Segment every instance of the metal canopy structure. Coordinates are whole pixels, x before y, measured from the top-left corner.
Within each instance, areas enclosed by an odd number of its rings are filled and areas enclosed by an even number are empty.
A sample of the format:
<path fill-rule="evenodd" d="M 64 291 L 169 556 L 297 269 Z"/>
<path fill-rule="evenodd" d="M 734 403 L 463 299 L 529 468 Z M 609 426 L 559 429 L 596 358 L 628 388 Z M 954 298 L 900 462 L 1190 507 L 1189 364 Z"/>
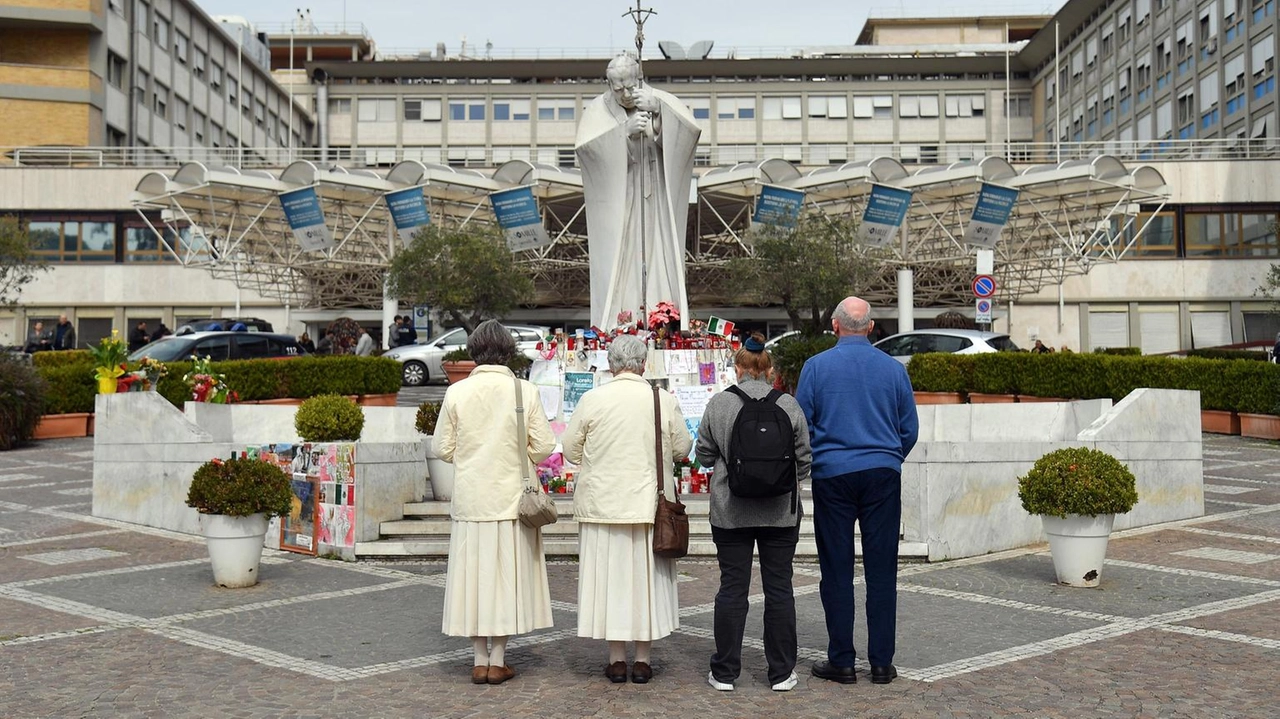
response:
<path fill-rule="evenodd" d="M 516 159 L 489 173 L 411 161 L 401 162 L 385 174 L 296 161 L 278 174 L 188 163 L 169 176 L 151 172 L 139 182 L 131 201 L 178 262 L 298 307 L 331 308 L 380 306 L 384 272 L 400 246 L 384 196 L 394 191 L 421 187 L 434 223 L 494 222 L 488 195 L 501 189 L 532 187 L 552 243 L 517 255 L 534 275 L 540 306 L 575 307 L 588 303 L 588 263 L 582 181 L 579 171 Z M 853 288 L 874 304 L 893 304 L 897 298 L 896 270 L 913 269 L 917 306 L 969 306 L 976 251 L 962 239 L 984 182 L 1019 191 L 1019 197 L 995 250 L 995 270 L 1003 298 L 1016 299 L 1102 263 L 1119 262 L 1133 245 L 1149 220 L 1168 200 L 1169 189 L 1157 170 L 1144 166 L 1131 170 L 1111 156 L 1017 169 L 1002 158 L 991 157 L 910 171 L 896 160 L 884 157 L 801 172 L 789 162 L 774 158 L 711 169 L 696 179 L 691 191 L 686 256 L 690 298 L 699 303 L 735 301 L 722 273 L 729 259 L 750 254 L 749 222 L 762 185 L 775 185 L 805 192 L 805 211 L 860 218 L 877 183 L 911 191 L 913 199 L 898 242 L 881 249 L 850 242 L 850 251 L 871 257 L 882 270 L 869 288 Z M 278 197 L 284 192 L 314 187 L 335 242 L 333 248 L 303 253 L 291 230 Z"/>

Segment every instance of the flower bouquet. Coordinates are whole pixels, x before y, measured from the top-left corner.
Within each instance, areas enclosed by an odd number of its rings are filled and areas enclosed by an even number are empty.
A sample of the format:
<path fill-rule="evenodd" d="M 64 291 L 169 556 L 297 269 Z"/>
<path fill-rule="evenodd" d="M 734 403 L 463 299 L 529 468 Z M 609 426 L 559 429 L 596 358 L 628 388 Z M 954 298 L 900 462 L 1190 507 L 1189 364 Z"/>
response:
<path fill-rule="evenodd" d="M 217 404 L 228 404 L 239 400 L 238 394 L 227 385 L 225 375 L 216 372 L 212 369 L 210 356 L 200 358 L 193 355 L 193 369 L 184 376 L 183 380 L 192 391 L 192 399 L 197 402 L 205 402 Z"/>
<path fill-rule="evenodd" d="M 648 329 L 655 331 L 667 328 L 670 324 L 679 322 L 680 318 L 679 310 L 672 304 L 666 301 L 662 301 L 657 304 L 655 309 L 649 312 L 648 317 Z"/>
<path fill-rule="evenodd" d="M 127 383 L 127 391 L 155 391 L 161 378 L 168 376 L 168 368 L 163 362 L 149 357 L 145 357 L 140 361 L 138 369 L 120 378 L 122 384 Z"/>
<path fill-rule="evenodd" d="M 118 378 L 125 374 L 125 364 L 128 354 L 124 341 L 120 337 L 119 330 L 112 330 L 111 335 L 102 339 L 97 345 L 90 345 L 88 349 L 94 361 L 93 374 L 98 383 L 98 393 L 113 393 L 117 391 Z"/>

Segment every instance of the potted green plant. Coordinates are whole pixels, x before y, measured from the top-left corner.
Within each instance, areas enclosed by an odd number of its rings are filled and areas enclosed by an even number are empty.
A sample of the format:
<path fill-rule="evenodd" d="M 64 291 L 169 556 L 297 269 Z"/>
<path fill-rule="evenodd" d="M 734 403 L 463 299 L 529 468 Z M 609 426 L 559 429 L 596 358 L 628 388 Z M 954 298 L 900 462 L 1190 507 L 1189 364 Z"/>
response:
<path fill-rule="evenodd" d="M 259 459 L 233 458 L 228 460 L 214 459 L 200 466 L 193 475 L 186 502 L 200 513 L 216 584 L 227 588 L 248 587 L 257 583 L 259 566 L 269 517 L 288 514 L 293 500 L 289 477 L 276 465 Z"/>
<path fill-rule="evenodd" d="M 1018 494 L 1024 508 L 1028 513 L 1041 515 L 1059 583 L 1084 587 L 1098 587 L 1107 545 L 1115 515 L 1129 512 L 1138 501 L 1135 477 L 1127 466 L 1106 452 L 1084 447 L 1056 449 L 1039 458 L 1027 475 L 1018 478 Z"/>
<path fill-rule="evenodd" d="M 357 441 L 361 435 L 365 420 L 363 412 L 356 402 L 346 397 L 338 395 L 321 395 L 304 400 L 299 406 L 295 416 L 295 428 L 302 439 L 307 442 L 322 442 Z"/>
<path fill-rule="evenodd" d="M 117 389 L 118 378 L 125 373 L 128 354 L 127 348 L 118 331 L 113 329 L 110 337 L 105 337 L 96 345 L 90 345 L 88 349 L 93 359 L 93 374 L 98 383 L 98 393 L 103 394 L 115 393 Z"/>
<path fill-rule="evenodd" d="M 434 499 L 438 501 L 451 501 L 454 480 L 454 465 L 439 458 L 434 452 L 433 437 L 442 406 L 441 403 L 427 401 L 418 406 L 415 422 L 415 427 L 419 433 L 426 435 L 426 457 L 429 479 Z"/>

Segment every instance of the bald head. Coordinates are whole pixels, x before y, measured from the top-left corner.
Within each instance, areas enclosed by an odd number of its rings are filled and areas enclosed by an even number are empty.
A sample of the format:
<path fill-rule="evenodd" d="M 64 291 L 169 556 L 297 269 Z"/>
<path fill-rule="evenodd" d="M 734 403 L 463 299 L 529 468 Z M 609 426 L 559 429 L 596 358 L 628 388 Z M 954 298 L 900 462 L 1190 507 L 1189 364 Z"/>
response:
<path fill-rule="evenodd" d="M 833 329 L 838 336 L 855 335 L 868 335 L 872 329 L 873 323 L 870 317 L 870 306 L 866 301 L 856 297 L 848 297 L 837 306 L 832 317 Z"/>

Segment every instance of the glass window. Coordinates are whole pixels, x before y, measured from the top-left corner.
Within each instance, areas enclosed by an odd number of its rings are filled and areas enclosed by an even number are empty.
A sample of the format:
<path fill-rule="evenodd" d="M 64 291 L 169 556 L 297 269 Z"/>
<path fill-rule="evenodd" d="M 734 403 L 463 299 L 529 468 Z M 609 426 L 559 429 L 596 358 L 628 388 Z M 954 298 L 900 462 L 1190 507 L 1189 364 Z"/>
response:
<path fill-rule="evenodd" d="M 451 121 L 462 121 L 466 119 L 466 105 L 462 102 L 450 102 L 449 107 L 449 116 Z M 539 119 L 554 119 L 552 118 L 542 118 L 541 109 Z"/>
<path fill-rule="evenodd" d="M 255 336 L 250 334 L 235 336 L 236 352 L 236 359 L 243 359 L 266 358 L 272 356 L 267 338 L 260 335 Z"/>
<path fill-rule="evenodd" d="M 205 72 L 207 59 L 207 55 L 205 51 L 199 48 L 195 48 L 193 53 L 192 72 L 193 76 L 198 79 L 203 79 L 205 76 Z"/>
<path fill-rule="evenodd" d="M 49 261 L 76 262 L 113 262 L 115 258 L 115 223 L 104 219 L 74 220 L 52 219 L 34 220 L 27 226 L 36 252 Z"/>
<path fill-rule="evenodd" d="M 154 16 L 154 38 L 156 45 L 160 48 L 167 50 L 169 45 L 169 21 L 165 18 L 157 13 Z"/>
<path fill-rule="evenodd" d="M 510 112 L 510 104 L 507 102 L 503 102 L 495 101 L 493 107 L 493 119 L 496 121 L 506 121 L 511 119 Z"/>
<path fill-rule="evenodd" d="M 174 109 L 174 124 L 180 129 L 187 129 L 189 113 L 189 106 L 187 102 L 181 98 L 175 98 Z"/>
<path fill-rule="evenodd" d="M 336 98 L 329 100 L 329 113 L 332 115 L 349 115 L 351 112 L 351 100 L 348 98 Z"/>
<path fill-rule="evenodd" d="M 125 81 L 127 69 L 126 62 L 124 58 L 109 51 L 108 56 L 107 79 L 109 84 L 121 90 L 125 90 Z"/>
<path fill-rule="evenodd" d="M 360 99 L 358 103 L 358 122 L 396 122 L 396 99 Z"/>
<path fill-rule="evenodd" d="M 211 88 L 216 91 L 222 87 L 224 80 L 224 74 L 223 67 L 216 62 L 212 62 L 210 68 L 210 77 L 209 84 Z"/>
<path fill-rule="evenodd" d="M 187 64 L 188 52 L 189 41 L 187 37 L 180 32 L 174 32 L 174 53 L 177 60 L 182 64 Z"/>
<path fill-rule="evenodd" d="M 202 357 L 208 356 L 212 361 L 225 361 L 230 359 L 230 335 L 221 335 L 204 339 L 197 343 L 193 349 L 192 353 Z"/>

